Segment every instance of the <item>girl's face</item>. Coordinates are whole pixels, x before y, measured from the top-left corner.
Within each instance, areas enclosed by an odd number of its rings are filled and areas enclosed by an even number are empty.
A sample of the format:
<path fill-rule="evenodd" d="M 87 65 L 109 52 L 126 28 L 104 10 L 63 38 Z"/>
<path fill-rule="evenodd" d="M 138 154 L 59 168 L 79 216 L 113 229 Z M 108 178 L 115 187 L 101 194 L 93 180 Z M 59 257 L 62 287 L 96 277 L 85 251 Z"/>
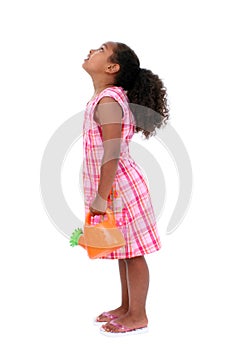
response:
<path fill-rule="evenodd" d="M 103 73 L 107 72 L 111 63 L 109 60 L 109 58 L 113 53 L 114 42 L 106 42 L 97 49 L 91 49 L 87 57 L 84 61 L 82 65 L 83 68 L 91 75 L 97 73 Z"/>

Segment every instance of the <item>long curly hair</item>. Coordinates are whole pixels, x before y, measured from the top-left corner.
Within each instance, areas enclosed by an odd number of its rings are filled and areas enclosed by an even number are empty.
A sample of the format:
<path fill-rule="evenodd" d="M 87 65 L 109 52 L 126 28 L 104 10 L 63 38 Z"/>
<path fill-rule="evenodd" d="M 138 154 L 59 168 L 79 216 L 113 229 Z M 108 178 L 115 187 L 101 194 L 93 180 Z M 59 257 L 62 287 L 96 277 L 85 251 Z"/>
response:
<path fill-rule="evenodd" d="M 165 126 L 169 117 L 169 111 L 167 97 L 167 91 L 162 80 L 150 70 L 140 68 L 140 62 L 137 56 L 133 50 L 125 44 L 123 43 L 116 42 L 113 48 L 113 53 L 109 58 L 110 62 L 119 64 L 120 68 L 119 72 L 116 75 L 114 84 L 121 87 L 127 91 L 127 95 L 129 99 L 131 109 L 135 119 L 136 125 L 135 132 L 141 132 L 147 139 L 156 134 L 156 130 L 162 126 Z"/>

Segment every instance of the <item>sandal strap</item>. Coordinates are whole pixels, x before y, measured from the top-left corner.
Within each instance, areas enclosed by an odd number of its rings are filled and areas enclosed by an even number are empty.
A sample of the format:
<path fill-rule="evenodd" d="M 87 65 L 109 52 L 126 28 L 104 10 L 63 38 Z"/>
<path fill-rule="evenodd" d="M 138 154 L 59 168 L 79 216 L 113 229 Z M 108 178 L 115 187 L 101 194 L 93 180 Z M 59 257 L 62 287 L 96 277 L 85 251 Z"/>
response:
<path fill-rule="evenodd" d="M 102 314 L 98 316 L 96 320 L 98 321 L 99 318 L 103 317 L 107 317 L 110 321 L 116 319 L 117 317 L 117 316 L 112 314 L 109 312 L 103 312 Z"/>
<path fill-rule="evenodd" d="M 110 321 L 109 323 L 112 325 L 116 327 L 119 331 L 124 333 L 125 332 L 129 332 L 137 330 L 146 328 L 147 326 L 147 325 L 140 327 L 134 328 L 136 327 L 132 328 L 125 326 L 118 322 L 114 320 Z"/>

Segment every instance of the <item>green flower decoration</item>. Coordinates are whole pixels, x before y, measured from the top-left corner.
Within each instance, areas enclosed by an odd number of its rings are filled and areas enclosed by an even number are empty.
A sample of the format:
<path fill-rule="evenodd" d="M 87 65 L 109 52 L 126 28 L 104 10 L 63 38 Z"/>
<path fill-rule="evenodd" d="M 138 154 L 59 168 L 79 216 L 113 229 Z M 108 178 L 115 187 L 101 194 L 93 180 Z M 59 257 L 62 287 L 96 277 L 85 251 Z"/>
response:
<path fill-rule="evenodd" d="M 78 245 L 78 242 L 80 237 L 83 233 L 82 229 L 80 228 L 76 229 L 75 229 L 71 236 L 70 240 L 69 243 L 70 241 L 70 246 L 74 247 L 74 246 Z"/>

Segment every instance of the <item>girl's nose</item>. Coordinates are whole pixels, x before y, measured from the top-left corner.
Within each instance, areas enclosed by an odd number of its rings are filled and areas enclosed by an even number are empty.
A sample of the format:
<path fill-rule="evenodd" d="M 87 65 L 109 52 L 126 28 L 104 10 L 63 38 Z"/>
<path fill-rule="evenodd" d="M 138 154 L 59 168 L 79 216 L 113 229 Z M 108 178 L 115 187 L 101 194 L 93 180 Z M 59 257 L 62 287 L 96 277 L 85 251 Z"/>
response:
<path fill-rule="evenodd" d="M 94 50 L 92 48 L 89 53 L 92 54 Z"/>

